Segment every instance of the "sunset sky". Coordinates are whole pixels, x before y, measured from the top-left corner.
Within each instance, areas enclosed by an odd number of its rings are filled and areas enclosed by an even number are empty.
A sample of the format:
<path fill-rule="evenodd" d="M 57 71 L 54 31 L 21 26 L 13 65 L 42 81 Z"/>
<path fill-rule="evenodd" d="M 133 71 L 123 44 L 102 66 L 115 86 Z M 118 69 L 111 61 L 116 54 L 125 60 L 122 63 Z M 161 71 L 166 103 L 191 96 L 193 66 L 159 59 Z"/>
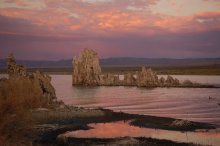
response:
<path fill-rule="evenodd" d="M 158 58 L 190 58 L 213 57 L 220 57 L 220 0 L 0 0 L 0 58 L 5 58 L 9 52 L 13 52 L 17 59 L 40 60 L 48 60 L 69 59 L 78 54 L 83 48 L 92 48 L 98 52 L 101 58 L 114 57 L 135 57 Z"/>

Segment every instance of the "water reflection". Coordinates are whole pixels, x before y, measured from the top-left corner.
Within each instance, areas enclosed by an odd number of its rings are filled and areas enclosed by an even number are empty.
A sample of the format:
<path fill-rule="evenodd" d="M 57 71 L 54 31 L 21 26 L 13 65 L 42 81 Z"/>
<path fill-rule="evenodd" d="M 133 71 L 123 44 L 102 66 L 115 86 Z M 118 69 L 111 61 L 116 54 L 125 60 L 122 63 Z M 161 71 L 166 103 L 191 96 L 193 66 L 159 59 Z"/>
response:
<path fill-rule="evenodd" d="M 147 128 L 141 128 L 134 126 L 129 125 L 129 122 L 119 121 L 120 122 L 108 123 L 89 124 L 90 128 L 91 127 L 95 129 L 86 130 L 82 130 L 70 132 L 68 132 L 64 134 L 63 135 L 67 137 L 86 138 L 106 138 L 129 137 L 149 137 L 159 139 L 165 139 L 180 142 L 192 143 L 206 145 L 219 146 L 220 144 L 220 131 L 214 130 L 216 131 L 201 132 L 203 131 L 193 132 L 182 132 L 174 131 L 162 130 Z"/>
<path fill-rule="evenodd" d="M 98 87 L 93 87 L 87 86 L 89 87 L 85 86 L 87 87 L 79 86 L 80 87 L 75 86 L 77 87 L 73 87 L 73 90 L 77 97 L 82 98 L 92 98 L 96 97 L 96 92 L 97 94 Z"/>
<path fill-rule="evenodd" d="M 73 91 L 76 96 L 76 101 L 78 98 L 80 102 L 78 103 L 82 105 L 87 104 L 98 103 L 96 96 L 97 96 L 98 88 L 99 87 L 84 87 L 80 86 L 82 87 L 78 86 L 80 87 L 72 87 L 73 89 Z"/>

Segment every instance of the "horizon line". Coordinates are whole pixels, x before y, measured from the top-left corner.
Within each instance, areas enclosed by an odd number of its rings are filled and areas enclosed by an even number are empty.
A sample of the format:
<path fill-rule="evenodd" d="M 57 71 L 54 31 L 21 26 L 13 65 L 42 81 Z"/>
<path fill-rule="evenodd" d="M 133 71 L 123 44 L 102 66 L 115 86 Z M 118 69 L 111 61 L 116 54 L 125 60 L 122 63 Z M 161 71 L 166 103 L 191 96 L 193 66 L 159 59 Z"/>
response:
<path fill-rule="evenodd" d="M 169 57 L 165 58 L 166 57 L 160 58 L 158 58 L 154 57 L 156 58 L 144 57 L 113 57 L 99 58 L 99 60 L 112 59 L 150 59 L 154 60 L 159 59 L 166 59 L 175 60 L 179 60 L 194 59 L 220 59 L 220 55 L 219 57 L 196 57 L 180 58 L 173 58 Z M 73 60 L 69 58 L 57 59 L 52 59 L 48 60 L 44 59 L 38 60 L 34 59 L 32 60 L 28 59 L 24 59 L 16 58 L 15 56 L 16 61 L 60 61 Z M 0 60 L 5 60 L 8 58 L 4 57 L 6 58 L 0 58 Z"/>

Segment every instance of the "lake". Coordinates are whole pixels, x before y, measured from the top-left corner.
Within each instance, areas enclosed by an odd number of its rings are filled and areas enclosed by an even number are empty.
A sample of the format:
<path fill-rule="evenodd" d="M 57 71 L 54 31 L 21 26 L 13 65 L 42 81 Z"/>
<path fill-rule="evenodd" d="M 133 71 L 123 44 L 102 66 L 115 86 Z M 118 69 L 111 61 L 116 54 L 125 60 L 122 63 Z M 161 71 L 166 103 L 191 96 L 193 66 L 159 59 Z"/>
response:
<path fill-rule="evenodd" d="M 152 89 L 133 87 L 125 87 L 121 86 L 109 87 L 104 86 L 96 87 L 73 87 L 71 83 L 72 83 L 72 75 L 52 75 L 52 83 L 56 90 L 56 93 L 59 99 L 64 101 L 65 104 L 91 108 L 100 107 L 128 113 L 159 116 L 168 117 L 178 118 L 201 122 L 207 122 L 215 124 L 220 124 L 220 106 L 217 104 L 220 103 L 220 88 L 152 88 Z M 212 84 L 220 86 L 220 76 L 207 76 L 185 75 L 177 75 L 173 76 L 177 78 L 181 81 L 187 79 L 191 80 L 195 82 L 207 84 Z M 213 99 L 209 99 L 210 96 Z"/>
<path fill-rule="evenodd" d="M 129 137 L 147 137 L 159 139 L 163 139 L 170 140 L 178 142 L 191 143 L 204 145 L 215 146 L 219 146 L 220 142 L 220 129 L 216 130 L 212 130 L 206 131 L 200 130 L 193 132 L 187 132 L 173 131 L 165 130 L 150 128 L 142 128 L 130 125 L 128 121 L 116 121 L 118 122 L 100 123 L 94 123 L 87 125 L 92 128 L 88 130 L 85 130 L 69 131 L 61 135 L 66 137 L 83 138 L 108 138 Z"/>

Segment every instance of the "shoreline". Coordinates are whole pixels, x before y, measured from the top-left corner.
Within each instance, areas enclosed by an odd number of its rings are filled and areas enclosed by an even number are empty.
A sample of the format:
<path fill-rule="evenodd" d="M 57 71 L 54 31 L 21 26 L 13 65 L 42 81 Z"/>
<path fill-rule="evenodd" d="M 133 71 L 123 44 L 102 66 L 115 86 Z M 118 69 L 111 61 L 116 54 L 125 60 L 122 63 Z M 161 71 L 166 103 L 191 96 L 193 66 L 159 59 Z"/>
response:
<path fill-rule="evenodd" d="M 112 138 L 108 139 L 102 138 L 63 138 L 58 136 L 68 131 L 84 130 L 88 130 L 92 127 L 88 127 L 88 124 L 95 123 L 106 123 L 111 122 L 133 120 L 130 125 L 136 126 L 142 128 L 149 128 L 166 130 L 177 131 L 194 131 L 198 129 L 216 129 L 217 125 L 207 123 L 195 122 L 178 119 L 171 118 L 167 117 L 160 117 L 144 115 L 133 114 L 129 114 L 121 112 L 115 112 L 111 110 L 99 108 L 97 109 L 90 109 L 75 107 L 71 106 L 61 105 L 61 109 L 60 107 L 53 109 L 46 109 L 36 110 L 32 111 L 33 120 L 37 123 L 33 129 L 34 133 L 36 133 L 38 138 L 33 141 L 36 143 L 42 145 L 59 145 L 57 144 L 72 145 L 76 144 L 79 145 L 84 145 L 89 143 L 92 144 L 98 144 L 101 142 L 104 144 L 109 144 L 113 142 L 120 143 L 121 140 L 127 140 L 129 141 L 135 139 L 143 144 L 145 144 L 154 141 L 158 146 L 166 144 L 175 145 L 193 145 L 193 144 L 173 142 L 168 140 L 163 140 L 148 138 L 133 138 L 131 137 L 127 138 Z M 172 125 L 176 121 L 182 121 L 188 123 L 181 125 Z"/>
<path fill-rule="evenodd" d="M 159 88 L 220 88 L 220 86 L 213 84 L 203 84 L 197 83 L 192 82 L 192 85 L 186 85 L 182 84 L 178 85 L 166 85 L 150 86 L 138 86 L 134 84 L 135 85 L 131 84 L 126 84 L 122 83 L 122 81 L 120 80 L 121 82 L 120 82 L 116 84 L 111 84 L 107 85 L 103 84 L 99 85 L 89 85 L 85 87 L 119 87 L 122 86 L 127 87 L 131 87 L 144 88 L 148 89 Z M 84 85 L 80 85 L 74 84 L 72 86 L 80 87 L 84 87 L 86 86 Z M 0 73 L 0 79 L 1 79 L 1 75 L 3 75 L 2 77 L 5 78 L 6 73 L 4 74 Z M 69 74 L 52 74 L 55 75 L 71 75 Z M 51 75 L 51 74 L 46 73 L 46 74 Z"/>

